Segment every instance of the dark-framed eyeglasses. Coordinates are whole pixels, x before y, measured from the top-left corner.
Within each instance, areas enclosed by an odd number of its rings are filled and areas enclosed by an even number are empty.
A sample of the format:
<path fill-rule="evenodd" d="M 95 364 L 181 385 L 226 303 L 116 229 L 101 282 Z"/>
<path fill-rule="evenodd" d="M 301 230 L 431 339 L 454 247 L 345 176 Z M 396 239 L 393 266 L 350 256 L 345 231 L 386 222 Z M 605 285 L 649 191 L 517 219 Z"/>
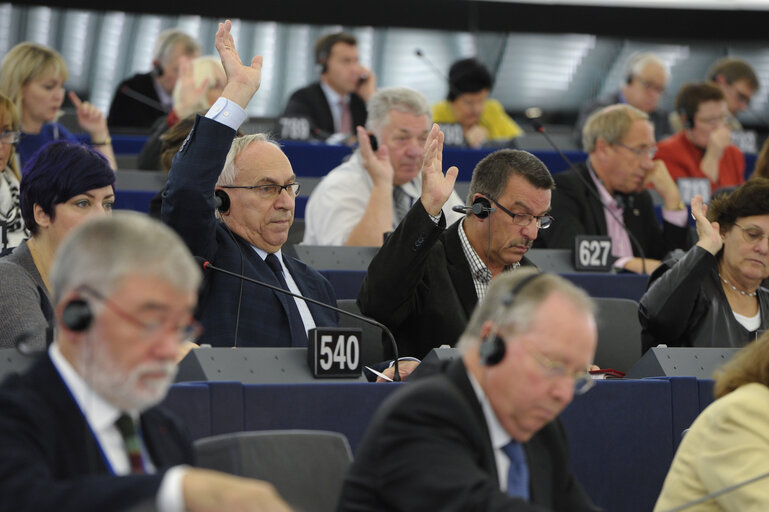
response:
<path fill-rule="evenodd" d="M 538 229 L 545 229 L 549 228 L 554 220 L 552 216 L 548 215 L 538 216 L 522 213 L 516 213 L 512 212 L 501 205 L 495 200 L 489 197 L 488 199 L 503 212 L 510 216 L 513 220 L 514 224 L 524 227 L 530 225 L 532 221 L 536 221 L 536 225 Z"/>
<path fill-rule="evenodd" d="M 105 306 L 122 319 L 134 325 L 142 330 L 147 338 L 153 338 L 164 332 L 171 331 L 181 340 L 195 340 L 203 333 L 203 326 L 195 320 L 185 321 L 175 325 L 170 320 L 164 320 L 153 322 L 142 321 L 132 314 L 127 312 L 111 300 L 93 288 L 87 285 L 80 285 L 77 290 L 85 293 L 102 302 Z"/>
<path fill-rule="evenodd" d="M 15 144 L 19 142 L 21 133 L 20 131 L 7 131 L 3 130 L 5 131 L 0 132 L 0 142 L 7 144 Z"/>
<path fill-rule="evenodd" d="M 756 244 L 760 242 L 765 238 L 769 241 L 769 235 L 765 234 L 762 230 L 754 227 L 744 227 L 740 225 L 735 222 L 734 225 L 742 231 L 743 237 L 745 241 L 751 244 Z"/>
<path fill-rule="evenodd" d="M 645 145 L 637 147 L 633 147 L 619 142 L 614 144 L 628 150 L 633 153 L 636 157 L 640 159 L 646 156 L 652 160 L 656 154 L 658 147 L 654 145 L 649 146 Z"/>
<path fill-rule="evenodd" d="M 275 199 L 284 189 L 291 198 L 296 197 L 300 189 L 300 183 L 295 182 L 290 184 L 282 185 L 275 184 L 247 186 L 225 185 L 219 187 L 221 188 L 226 189 L 247 189 L 256 192 L 258 196 L 264 199 Z"/>

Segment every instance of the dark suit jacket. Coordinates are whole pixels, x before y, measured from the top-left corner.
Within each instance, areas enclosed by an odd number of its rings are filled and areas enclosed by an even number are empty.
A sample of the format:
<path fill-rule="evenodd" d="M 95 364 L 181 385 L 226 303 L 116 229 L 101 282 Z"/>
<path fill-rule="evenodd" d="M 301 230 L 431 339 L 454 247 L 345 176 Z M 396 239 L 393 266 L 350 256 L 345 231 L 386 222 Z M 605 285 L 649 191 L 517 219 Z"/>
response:
<path fill-rule="evenodd" d="M 552 195 L 552 214 L 555 220 L 549 229 L 540 231 L 534 246 L 544 248 L 573 249 L 575 236 L 580 235 L 607 235 L 605 212 L 599 200 L 587 187 L 597 194 L 597 189 L 590 176 L 586 165 L 582 163 L 575 166 L 587 185 L 571 170 L 554 175 L 556 187 Z M 623 215 L 625 226 L 636 238 L 642 247 L 647 258 L 662 259 L 668 252 L 678 248 L 687 249 L 688 227 L 679 227 L 664 221 L 661 228 L 657 221 L 650 193 L 645 190 L 640 193 L 622 194 L 626 204 Z M 636 247 L 631 240 L 634 256 L 640 256 Z"/>
<path fill-rule="evenodd" d="M 81 412 L 48 356 L 44 353 L 26 374 L 9 376 L 0 389 L 0 512 L 31 512 L 61 511 L 84 512 L 118 511 L 154 500 L 166 469 L 172 466 L 194 463 L 194 453 L 179 423 L 160 408 L 152 408 L 141 415 L 141 433 L 158 473 L 150 475 L 115 476 L 110 472 L 100 449 Z"/>
<path fill-rule="evenodd" d="M 331 109 L 319 82 L 315 82 L 294 92 L 289 99 L 282 116 L 287 117 L 303 117 L 309 119 L 312 127 L 325 133 L 317 133 L 317 138 L 325 138 L 336 132 Z M 365 126 L 367 111 L 366 105 L 362 98 L 353 92 L 350 98 L 350 109 L 353 125 L 353 131 L 357 125 Z"/>
<path fill-rule="evenodd" d="M 281 285 L 268 266 L 246 241 L 228 230 L 215 216 L 214 188 L 235 134 L 233 130 L 218 122 L 198 116 L 189 137 L 175 157 L 163 198 L 161 217 L 163 221 L 175 229 L 185 241 L 193 254 L 209 261 L 215 266 L 277 286 Z M 234 346 L 235 332 L 238 323 L 237 346 L 246 347 L 262 346 L 267 347 L 307 346 L 307 338 L 302 325 L 290 325 L 288 313 L 288 301 L 294 298 L 245 281 L 242 285 L 242 300 L 239 299 L 242 280 L 214 271 L 209 271 L 205 277 L 196 315 L 206 329 L 199 342 L 219 346 Z M 335 294 L 329 282 L 315 270 L 296 259 L 283 255 L 283 259 L 302 295 L 336 306 Z M 338 320 L 335 312 L 310 303 L 308 306 L 317 326 L 337 326 Z"/>
<path fill-rule="evenodd" d="M 137 100 L 125 93 L 124 88 L 128 89 L 152 102 L 161 103 L 154 86 L 154 80 L 152 72 L 145 74 L 137 74 L 121 82 L 118 86 L 111 104 L 107 120 L 110 128 L 139 128 L 148 132 L 156 120 L 167 115 L 166 111 L 160 109 L 161 104 L 156 107 Z"/>
<path fill-rule="evenodd" d="M 439 373 L 408 384 L 385 401 L 375 415 L 363 439 L 343 486 L 339 510 L 353 512 L 392 511 L 396 512 L 415 511 L 467 512 L 474 511 L 510 511 L 529 512 L 550 510 L 575 512 L 596 510 L 569 470 L 568 447 L 563 428 L 558 421 L 548 424 L 523 445 L 527 457 L 530 476 L 530 503 L 508 496 L 500 489 L 493 449 L 483 413 L 461 360 L 454 360 L 443 366 Z"/>
<path fill-rule="evenodd" d="M 371 261 L 358 297 L 358 304 L 362 313 L 383 323 L 391 330 L 397 341 L 400 356 L 424 357 L 431 349 L 444 344 L 454 345 L 462 333 L 477 302 L 477 297 L 469 266 L 461 245 L 458 220 L 447 229 L 444 216 L 436 225 L 423 208 L 421 201 L 416 201 L 410 211 Z M 521 265 L 533 265 L 524 258 Z"/>

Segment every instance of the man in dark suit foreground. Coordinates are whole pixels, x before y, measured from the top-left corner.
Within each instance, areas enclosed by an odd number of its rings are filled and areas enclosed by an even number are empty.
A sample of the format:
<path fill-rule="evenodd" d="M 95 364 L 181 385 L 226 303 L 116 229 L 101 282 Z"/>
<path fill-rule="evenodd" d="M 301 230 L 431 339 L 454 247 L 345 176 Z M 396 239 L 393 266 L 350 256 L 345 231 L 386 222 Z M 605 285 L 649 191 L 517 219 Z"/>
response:
<path fill-rule="evenodd" d="M 158 407 L 175 375 L 177 355 L 183 342 L 200 328 L 191 318 L 201 277 L 198 266 L 180 239 L 169 228 L 136 212 L 122 212 L 87 222 L 74 231 L 59 250 L 51 273 L 58 331 L 54 342 L 25 374 L 9 376 L 0 389 L 0 511 L 29 512 L 65 511 L 94 512 L 146 509 L 163 511 L 256 510 L 290 510 L 269 484 L 186 466 L 194 461 L 193 450 L 178 421 Z"/>
<path fill-rule="evenodd" d="M 575 393 L 586 391 L 593 383 L 586 371 L 594 355 L 597 337 L 593 304 L 585 293 L 560 277 L 526 269 L 496 277 L 460 339 L 461 358 L 442 365 L 436 373 L 410 383 L 383 403 L 372 421 L 345 480 L 339 510 L 344 511 L 547 511 L 583 511 L 596 510 L 569 469 L 567 440 L 557 415 L 569 404 Z"/>
<path fill-rule="evenodd" d="M 246 118 L 245 107 L 259 88 L 261 76 L 261 57 L 255 57 L 251 66 L 241 64 L 231 36 L 228 32 L 229 43 L 219 48 L 227 79 L 222 95 L 205 116 L 197 118 L 188 138 L 174 159 L 162 201 L 161 219 L 181 235 L 194 255 L 204 258 L 216 266 L 336 306 L 336 298 L 330 283 L 316 271 L 298 260 L 281 254 L 294 218 L 295 202 L 299 186 L 289 160 L 279 147 L 260 133 L 233 139 L 239 126 Z M 212 270 L 205 279 L 197 315 L 206 330 L 200 341 L 216 346 L 263 347 L 308 346 L 307 331 L 316 326 L 336 326 L 338 321 L 335 312 Z M 215 207 L 215 190 L 221 205 Z"/>

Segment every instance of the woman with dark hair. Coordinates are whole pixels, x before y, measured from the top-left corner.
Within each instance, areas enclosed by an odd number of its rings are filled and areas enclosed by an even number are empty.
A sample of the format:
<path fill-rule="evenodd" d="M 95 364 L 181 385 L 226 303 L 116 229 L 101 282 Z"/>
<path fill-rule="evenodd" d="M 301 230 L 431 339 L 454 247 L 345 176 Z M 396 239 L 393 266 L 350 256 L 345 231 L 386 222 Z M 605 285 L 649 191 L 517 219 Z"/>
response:
<path fill-rule="evenodd" d="M 714 393 L 717 400 L 709 406 L 697 417 L 679 445 L 654 510 L 658 511 L 670 510 L 732 486 L 769 473 L 769 361 L 769 334 L 764 334 L 756 342 L 740 351 L 717 372 Z M 752 482 L 697 505 L 696 511 L 729 511 L 738 512 L 766 510 L 769 502 L 769 487 L 765 479 Z"/>
<path fill-rule="evenodd" d="M 48 275 L 56 250 L 69 231 L 93 215 L 105 215 L 111 213 L 114 200 L 115 174 L 105 157 L 88 147 L 67 141 L 51 142 L 39 150 L 26 165 L 20 187 L 21 214 L 31 236 L 17 247 L 12 254 L 0 260 L 0 347 L 13 347 L 23 342 L 26 348 L 35 350 L 44 349 L 51 338 L 54 322 Z"/>
<path fill-rule="evenodd" d="M 760 285 L 769 275 L 769 179 L 757 178 L 744 184 L 730 194 L 714 198 L 709 207 L 703 205 L 702 198 L 696 195 L 692 202 L 692 214 L 695 219 L 699 241 L 678 262 L 666 261 L 651 275 L 649 288 L 640 301 L 639 316 L 641 321 L 644 351 L 656 345 L 704 347 L 740 347 L 755 339 L 757 334 L 769 328 L 769 291 Z"/>

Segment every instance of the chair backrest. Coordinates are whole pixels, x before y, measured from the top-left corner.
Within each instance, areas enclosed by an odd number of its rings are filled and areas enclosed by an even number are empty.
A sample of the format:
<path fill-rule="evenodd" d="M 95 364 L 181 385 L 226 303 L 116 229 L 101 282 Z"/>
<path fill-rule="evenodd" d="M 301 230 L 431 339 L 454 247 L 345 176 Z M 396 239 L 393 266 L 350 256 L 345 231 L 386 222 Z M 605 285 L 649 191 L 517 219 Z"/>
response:
<path fill-rule="evenodd" d="M 339 314 L 339 323 L 340 327 L 354 327 L 362 329 L 361 352 L 360 356 L 361 366 L 370 365 L 385 360 L 383 344 L 383 332 L 381 328 L 348 316 Z M 336 306 L 345 311 L 362 316 L 355 299 L 339 299 Z"/>
<path fill-rule="evenodd" d="M 241 476 L 260 479 L 272 483 L 283 498 L 298 510 L 325 512 L 335 512 L 345 475 L 352 460 L 352 453 L 346 437 L 338 432 L 303 430 L 277 430 L 271 431 L 238 432 L 200 439 L 194 442 L 199 466 Z"/>
<path fill-rule="evenodd" d="M 598 343 L 594 362 L 602 368 L 612 368 L 626 373 L 641 358 L 641 328 L 638 316 L 638 302 L 629 299 L 615 298 L 593 298 L 598 307 L 597 315 Z"/>
<path fill-rule="evenodd" d="M 299 259 L 308 265 L 318 270 L 367 270 L 370 262 L 379 249 L 379 247 L 334 246 L 320 246 L 306 245 L 302 244 L 295 247 Z"/>
<path fill-rule="evenodd" d="M 533 262 L 542 272 L 559 273 L 573 273 L 575 271 L 571 249 L 544 249 L 538 248 L 527 251 L 526 258 Z"/>

